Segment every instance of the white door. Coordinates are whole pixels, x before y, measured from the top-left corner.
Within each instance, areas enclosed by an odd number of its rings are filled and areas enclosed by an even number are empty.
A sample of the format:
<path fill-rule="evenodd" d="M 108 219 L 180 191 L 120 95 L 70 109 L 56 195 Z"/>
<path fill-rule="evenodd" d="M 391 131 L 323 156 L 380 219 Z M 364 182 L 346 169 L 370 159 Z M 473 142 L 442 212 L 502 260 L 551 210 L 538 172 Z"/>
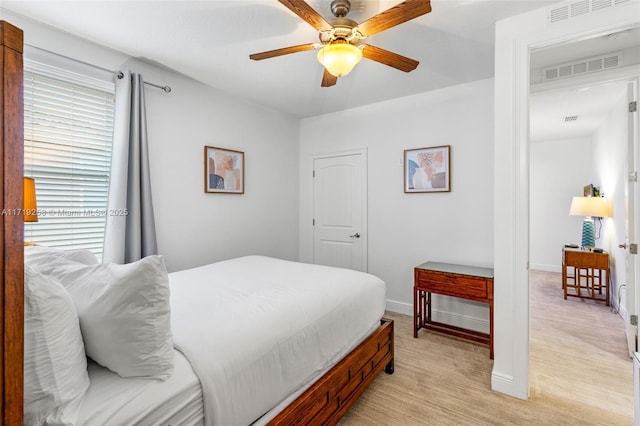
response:
<path fill-rule="evenodd" d="M 367 271 L 366 196 L 366 173 L 364 153 L 319 157 L 314 159 L 313 211 L 314 215 L 313 250 L 313 263 L 348 268 L 361 271 Z"/>
<path fill-rule="evenodd" d="M 626 250 L 625 270 L 626 274 L 626 310 L 629 316 L 635 316 L 637 325 L 638 309 L 640 305 L 640 286 L 638 273 L 640 266 L 639 256 L 637 254 L 637 247 L 640 240 L 640 232 L 637 214 L 640 195 L 637 180 L 639 158 L 638 140 L 639 136 L 637 101 L 637 80 L 629 83 L 628 91 L 629 107 L 628 126 L 629 130 L 628 145 L 628 162 L 627 169 L 628 175 L 626 191 L 627 199 L 627 208 L 625 222 L 625 242 L 619 246 Z M 637 351 L 637 326 L 626 322 L 628 348 L 631 355 Z M 636 108 L 632 106 L 635 101 Z"/>

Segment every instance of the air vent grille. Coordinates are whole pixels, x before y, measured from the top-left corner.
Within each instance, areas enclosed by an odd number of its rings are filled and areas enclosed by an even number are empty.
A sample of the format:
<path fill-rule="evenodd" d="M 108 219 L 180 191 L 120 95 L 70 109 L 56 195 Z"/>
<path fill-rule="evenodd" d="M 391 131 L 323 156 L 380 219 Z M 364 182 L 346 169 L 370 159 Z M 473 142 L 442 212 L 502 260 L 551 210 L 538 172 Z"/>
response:
<path fill-rule="evenodd" d="M 568 122 L 577 121 L 578 117 L 577 115 L 572 115 L 574 116 L 565 116 L 564 118 L 564 122 Z"/>
<path fill-rule="evenodd" d="M 571 13 L 571 17 L 573 17 L 585 14 L 590 12 L 590 1 L 588 0 L 583 0 L 578 2 L 570 4 Z"/>
<path fill-rule="evenodd" d="M 622 51 L 607 54 L 562 64 L 546 67 L 542 69 L 542 77 L 543 81 L 554 80 L 594 72 L 620 67 L 622 64 Z"/>
<path fill-rule="evenodd" d="M 554 6 L 549 9 L 547 19 L 549 24 L 552 24 L 563 21 L 590 13 L 597 12 L 629 1 L 631 0 L 579 0 L 577 1 L 568 1 L 559 6 Z"/>

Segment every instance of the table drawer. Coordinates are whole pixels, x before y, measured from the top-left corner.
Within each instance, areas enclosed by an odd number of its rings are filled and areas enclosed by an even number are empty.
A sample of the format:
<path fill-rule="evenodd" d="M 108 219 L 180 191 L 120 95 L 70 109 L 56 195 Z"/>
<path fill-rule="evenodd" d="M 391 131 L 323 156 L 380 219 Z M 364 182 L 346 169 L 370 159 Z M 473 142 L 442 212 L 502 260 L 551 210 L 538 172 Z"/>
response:
<path fill-rule="evenodd" d="M 564 262 L 566 266 L 582 268 L 607 269 L 609 266 L 609 254 L 603 253 L 573 251 L 572 251 L 564 251 Z"/>
<path fill-rule="evenodd" d="M 488 282 L 486 278 L 430 271 L 418 271 L 416 278 L 416 286 L 422 290 L 433 292 L 439 294 L 461 297 L 471 297 L 485 299 L 490 299 L 490 294 Z"/>

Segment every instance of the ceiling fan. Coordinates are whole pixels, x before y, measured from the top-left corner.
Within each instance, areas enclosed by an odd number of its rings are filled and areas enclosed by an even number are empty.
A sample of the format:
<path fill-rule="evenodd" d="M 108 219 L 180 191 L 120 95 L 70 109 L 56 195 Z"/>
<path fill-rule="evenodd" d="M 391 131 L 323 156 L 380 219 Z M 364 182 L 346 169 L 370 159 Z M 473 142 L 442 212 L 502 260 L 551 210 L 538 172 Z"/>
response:
<path fill-rule="evenodd" d="M 316 49 L 320 49 L 317 56 L 319 61 L 325 68 L 321 86 L 326 87 L 335 85 L 338 78 L 348 74 L 359 61 L 363 57 L 406 72 L 410 72 L 418 66 L 419 62 L 413 59 L 361 42 L 368 37 L 425 14 L 431 11 L 430 0 L 407 0 L 370 18 L 360 24 L 346 17 L 351 7 L 349 0 L 332 0 L 331 9 L 335 18 L 327 21 L 307 3 L 303 0 L 277 0 L 318 31 L 321 44 L 313 43 L 292 46 L 249 55 L 251 60 L 261 60 L 284 55 Z"/>

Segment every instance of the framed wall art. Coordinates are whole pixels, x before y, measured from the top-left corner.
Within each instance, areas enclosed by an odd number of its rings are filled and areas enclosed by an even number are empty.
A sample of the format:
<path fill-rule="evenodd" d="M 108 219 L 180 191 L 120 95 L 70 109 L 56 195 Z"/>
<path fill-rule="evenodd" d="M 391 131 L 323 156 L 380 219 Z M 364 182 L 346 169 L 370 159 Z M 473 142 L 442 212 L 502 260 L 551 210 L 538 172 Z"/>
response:
<path fill-rule="evenodd" d="M 450 192 L 450 145 L 413 149 L 404 150 L 404 193 L 410 193 L 439 192 Z"/>
<path fill-rule="evenodd" d="M 244 152 L 216 147 L 204 146 L 204 167 L 205 193 L 217 193 L 240 194 L 244 194 Z"/>

